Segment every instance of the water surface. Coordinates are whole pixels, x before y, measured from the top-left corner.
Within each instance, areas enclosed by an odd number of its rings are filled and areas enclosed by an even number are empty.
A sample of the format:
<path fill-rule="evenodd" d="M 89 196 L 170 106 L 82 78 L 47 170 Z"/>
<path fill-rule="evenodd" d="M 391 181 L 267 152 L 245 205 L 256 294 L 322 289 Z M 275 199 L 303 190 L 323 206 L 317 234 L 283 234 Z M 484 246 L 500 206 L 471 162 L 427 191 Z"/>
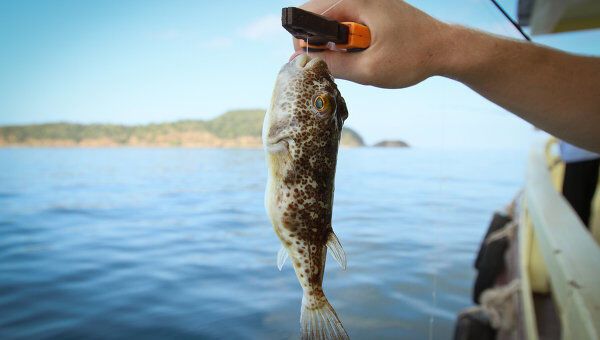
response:
<path fill-rule="evenodd" d="M 145 149 L 117 149 L 0 149 L 0 338 L 145 338 L 282 339 L 298 337 L 301 291 L 289 262 L 280 273 L 275 264 L 279 244 L 263 210 L 266 171 L 262 150 Z M 505 206 L 523 182 L 524 155 L 512 152 L 450 151 L 363 148 L 341 150 L 338 165 L 333 226 L 347 253 L 348 268 L 345 272 L 329 257 L 324 290 L 353 339 L 412 338 L 451 339 L 456 312 L 469 305 L 473 277 L 472 262 L 480 240 L 493 211 Z"/>

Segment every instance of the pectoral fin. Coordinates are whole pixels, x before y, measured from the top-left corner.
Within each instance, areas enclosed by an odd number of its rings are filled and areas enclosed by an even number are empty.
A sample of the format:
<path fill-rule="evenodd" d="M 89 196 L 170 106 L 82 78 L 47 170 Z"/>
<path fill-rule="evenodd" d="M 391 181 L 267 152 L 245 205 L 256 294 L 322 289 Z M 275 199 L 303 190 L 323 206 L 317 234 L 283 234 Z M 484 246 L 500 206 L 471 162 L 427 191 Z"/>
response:
<path fill-rule="evenodd" d="M 328 237 L 327 244 L 326 244 L 335 260 L 339 263 L 343 270 L 347 270 L 346 269 L 347 264 L 345 251 L 343 249 L 339 240 L 333 231 L 331 231 Z"/>
<path fill-rule="evenodd" d="M 281 271 L 283 266 L 285 262 L 288 257 L 288 253 L 284 246 L 282 245 L 277 254 L 277 266 L 280 271 Z"/>

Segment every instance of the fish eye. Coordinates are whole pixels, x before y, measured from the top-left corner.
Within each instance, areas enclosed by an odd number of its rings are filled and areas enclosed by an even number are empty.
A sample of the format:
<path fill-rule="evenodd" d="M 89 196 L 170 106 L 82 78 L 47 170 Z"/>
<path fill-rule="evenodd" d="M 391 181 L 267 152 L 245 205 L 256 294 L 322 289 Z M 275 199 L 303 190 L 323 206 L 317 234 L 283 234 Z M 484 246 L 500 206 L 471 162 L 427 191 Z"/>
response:
<path fill-rule="evenodd" d="M 331 112 L 332 110 L 333 104 L 330 96 L 326 94 L 319 94 L 314 97 L 312 103 L 315 110 L 320 113 L 324 113 Z"/>
<path fill-rule="evenodd" d="M 325 104 L 322 96 L 317 96 L 314 103 L 315 108 L 320 111 L 321 110 L 323 109 Z"/>

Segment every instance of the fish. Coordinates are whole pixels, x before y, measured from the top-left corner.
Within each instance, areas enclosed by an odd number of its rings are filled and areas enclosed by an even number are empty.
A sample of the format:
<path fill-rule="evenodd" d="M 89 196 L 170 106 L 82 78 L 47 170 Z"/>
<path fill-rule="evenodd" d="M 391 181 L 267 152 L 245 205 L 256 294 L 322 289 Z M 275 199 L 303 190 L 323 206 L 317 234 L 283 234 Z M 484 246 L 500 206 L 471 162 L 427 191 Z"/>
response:
<path fill-rule="evenodd" d="M 317 57 L 300 54 L 284 65 L 278 74 L 270 105 L 265 115 L 262 136 L 267 158 L 268 176 L 265 197 L 265 206 L 274 230 L 282 245 L 277 255 L 277 264 L 280 271 L 286 259 L 290 258 L 297 278 L 303 291 L 300 319 L 301 339 L 345 339 L 349 338 L 336 312 L 325 296 L 322 285 L 328 248 L 342 269 L 346 269 L 346 255 L 332 227 L 332 214 L 337 156 L 343 125 L 348 116 L 347 106 L 324 61 Z"/>

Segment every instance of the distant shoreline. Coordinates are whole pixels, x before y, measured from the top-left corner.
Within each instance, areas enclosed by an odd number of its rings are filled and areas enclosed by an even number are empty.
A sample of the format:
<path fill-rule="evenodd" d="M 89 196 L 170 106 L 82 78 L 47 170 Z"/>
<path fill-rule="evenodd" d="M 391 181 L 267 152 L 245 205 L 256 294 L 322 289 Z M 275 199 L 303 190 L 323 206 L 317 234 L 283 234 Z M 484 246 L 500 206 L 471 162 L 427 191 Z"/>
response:
<path fill-rule="evenodd" d="M 52 149 L 216 149 L 228 149 L 235 150 L 233 149 L 246 150 L 262 150 L 264 146 L 176 146 L 154 145 L 98 145 L 94 146 L 80 145 L 26 145 L 12 144 L 10 145 L 0 145 L 0 149 L 31 149 L 35 148 Z M 340 145 L 340 148 L 344 149 L 365 148 L 369 148 L 369 146 L 352 146 Z"/>
<path fill-rule="evenodd" d="M 264 148 L 261 146 L 233 146 L 229 147 L 211 146 L 175 146 L 153 145 L 121 145 L 117 146 L 113 145 L 84 146 L 78 145 L 73 146 L 71 145 L 20 145 L 14 144 L 12 145 L 0 145 L 0 149 L 23 149 L 34 148 L 57 149 L 129 149 L 199 149 L 247 149 L 249 150 L 254 149 L 256 150 Z"/>
<path fill-rule="evenodd" d="M 261 110 L 243 110 L 229 112 L 210 120 L 188 120 L 166 123 L 138 125 L 57 123 L 37 124 L 0 127 L 0 148 L 13 147 L 33 147 L 84 148 L 91 147 L 114 148 L 121 147 L 174 148 L 178 147 L 187 148 L 224 148 L 257 149 L 262 148 L 262 125 L 265 112 Z M 342 129 L 341 145 L 351 147 L 364 146 L 364 142 L 358 133 L 348 128 Z"/>

